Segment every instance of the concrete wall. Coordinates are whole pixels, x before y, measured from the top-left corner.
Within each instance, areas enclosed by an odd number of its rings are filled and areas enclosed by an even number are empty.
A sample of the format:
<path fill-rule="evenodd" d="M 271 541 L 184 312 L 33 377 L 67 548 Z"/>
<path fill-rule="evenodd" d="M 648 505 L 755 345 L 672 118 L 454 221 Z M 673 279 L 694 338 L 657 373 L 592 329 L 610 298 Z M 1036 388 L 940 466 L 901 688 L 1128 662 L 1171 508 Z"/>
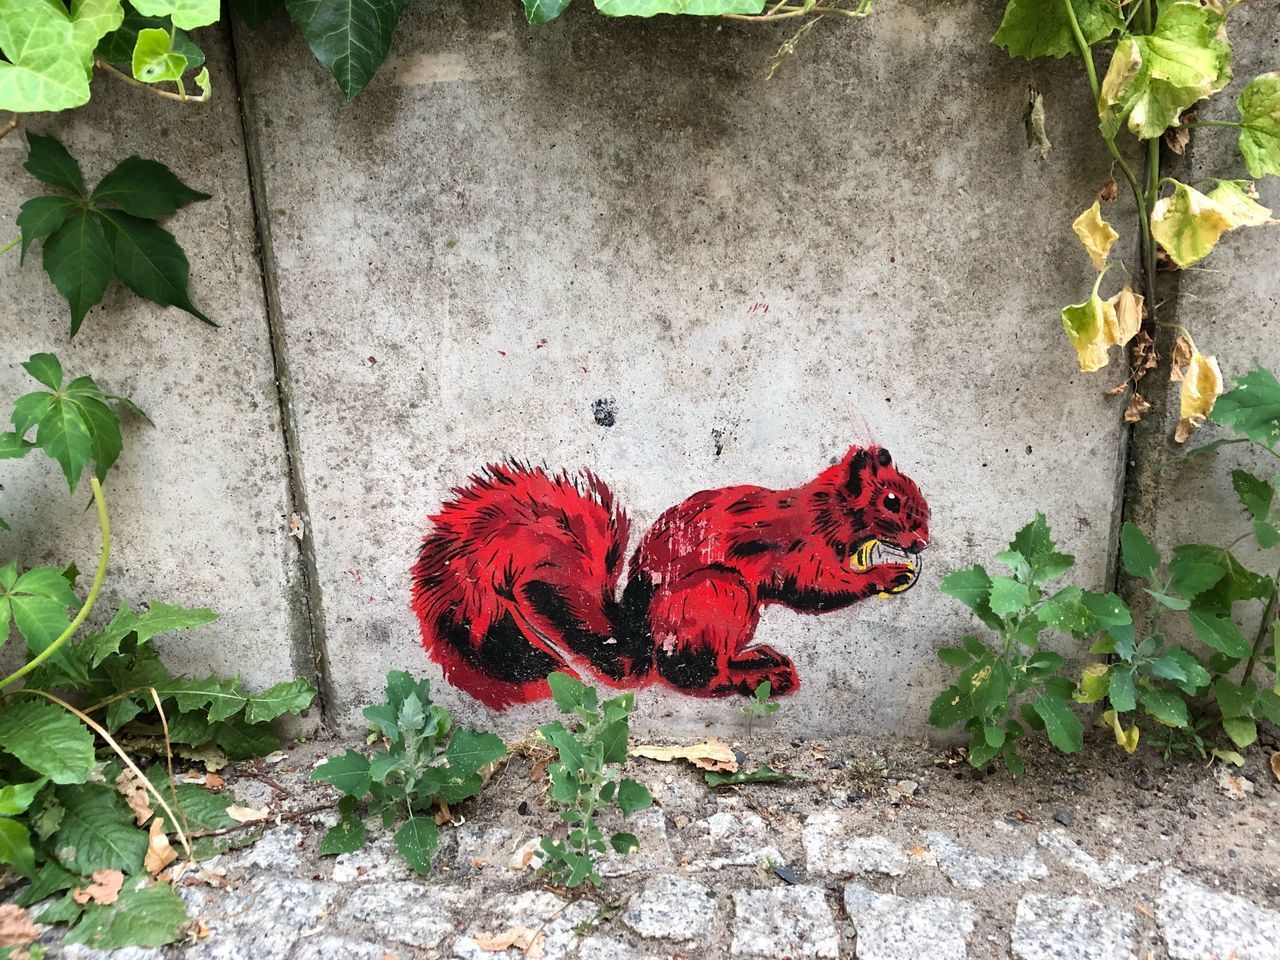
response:
<path fill-rule="evenodd" d="M 151 410 L 158 430 L 135 429 L 113 490 L 120 527 L 116 588 L 125 595 L 211 604 L 225 613 L 221 623 L 169 648 L 180 665 L 244 670 L 257 684 L 311 668 L 316 654 L 330 721 L 353 726 L 391 667 L 440 676 L 418 645 L 407 576 L 428 516 L 472 470 L 506 456 L 601 474 L 624 503 L 639 534 L 664 510 L 696 491 L 738 484 L 790 487 L 807 481 L 855 442 L 880 441 L 924 491 L 933 511 L 923 582 L 907 594 L 816 617 L 769 609 L 756 636 L 794 658 L 804 683 L 777 723 L 785 730 L 919 733 L 942 677 L 933 650 L 956 641 L 971 622 L 935 585 L 950 569 L 986 561 L 1041 506 L 1088 584 L 1101 587 L 1112 568 L 1127 436 L 1099 378 L 1078 374 L 1056 315 L 1094 276 L 1068 225 L 1108 174 L 1077 64 L 1016 63 L 988 43 L 1003 5 L 969 0 L 899 0 L 852 27 L 822 23 L 772 82 L 762 74 L 783 33 L 685 19 L 611 20 L 579 10 L 540 30 L 526 28 L 515 4 L 450 0 L 408 9 L 388 64 L 356 104 L 347 106 L 286 22 L 235 32 L 235 70 L 221 54 L 222 95 L 206 113 L 138 109 L 137 94 L 115 90 L 63 124 L 40 120 L 98 169 L 129 149 L 175 157 L 191 181 L 217 198 L 173 223 L 193 259 L 193 294 L 224 324 L 218 331 L 116 294 L 68 349 L 62 307 L 35 264 L 1 261 L 10 365 L 0 371 L 5 397 L 22 378 L 13 358 L 50 347 Z M 74 502 L 52 516 L 21 517 L 15 543 L 35 562 L 74 542 L 88 561 L 94 533 Z M 641 694 L 642 722 L 668 730 L 740 723 L 737 705 L 662 694 Z M 1021 122 L 1029 79 L 1046 95 L 1053 152 L 1043 163 L 1026 146 Z M 1233 273 L 1273 256 L 1243 235 L 1217 265 Z M 472 699 L 439 685 L 440 695 L 468 721 L 495 722 Z M 57 479 L 27 463 L 5 493 Z M 0 160 L 20 174 L 21 143 L 0 141 Z M 22 175 L 0 186 L 10 207 L 28 194 Z M 499 723 L 516 730 L 545 711 L 511 710 Z M 292 511 L 305 520 L 301 544 L 287 535 Z"/>

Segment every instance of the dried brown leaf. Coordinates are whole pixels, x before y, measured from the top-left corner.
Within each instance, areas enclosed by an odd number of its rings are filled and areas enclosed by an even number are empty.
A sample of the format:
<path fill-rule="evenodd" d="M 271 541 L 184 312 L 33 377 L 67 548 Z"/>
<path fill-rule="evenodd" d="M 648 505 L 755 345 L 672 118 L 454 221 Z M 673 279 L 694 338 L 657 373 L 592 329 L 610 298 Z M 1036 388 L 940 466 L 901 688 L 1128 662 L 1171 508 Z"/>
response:
<path fill-rule="evenodd" d="M 541 960 L 545 952 L 545 935 L 537 929 L 522 925 L 517 925 L 506 931 L 492 934 L 478 932 L 471 937 L 479 948 L 488 952 L 499 952 L 514 948 L 522 950 L 529 960 Z"/>
<path fill-rule="evenodd" d="M 253 808 L 245 806 L 231 805 L 226 808 L 226 814 L 238 822 L 243 823 L 265 819 L 270 816 L 270 812 L 268 808 Z"/>
<path fill-rule="evenodd" d="M 722 772 L 736 772 L 739 768 L 738 761 L 730 746 L 717 738 L 712 738 L 690 746 L 664 746 L 645 744 L 637 745 L 630 750 L 630 755 L 662 762 L 669 762 L 679 759 L 688 761 L 699 769 Z"/>
<path fill-rule="evenodd" d="M 150 796 L 142 782 L 132 769 L 126 768 L 116 777 L 115 784 L 117 790 L 125 800 L 130 810 L 134 813 L 136 824 L 140 827 L 150 819 L 154 812 L 150 802 Z"/>
<path fill-rule="evenodd" d="M 1280 782 L 1280 752 L 1272 753 L 1270 757 L 1270 765 L 1273 775 L 1278 782 Z"/>
<path fill-rule="evenodd" d="M 1160 358 L 1152 338 L 1144 331 L 1140 331 L 1132 342 L 1130 347 L 1132 359 L 1134 382 L 1140 381 L 1149 371 L 1157 366 Z"/>
<path fill-rule="evenodd" d="M 530 781 L 536 781 L 543 778 L 552 757 L 544 757 L 535 761 L 530 770 L 529 777 Z"/>
<path fill-rule="evenodd" d="M 433 818 L 437 826 L 443 826 L 452 820 L 452 814 L 447 803 L 439 800 L 438 807 Z"/>
<path fill-rule="evenodd" d="M 1141 420 L 1144 415 L 1151 410 L 1151 404 L 1147 401 L 1139 394 L 1135 392 L 1132 396 L 1124 412 L 1123 417 L 1124 422 L 1129 423 L 1135 423 Z"/>
<path fill-rule="evenodd" d="M 1164 143 L 1169 150 L 1176 155 L 1182 156 L 1191 138 L 1191 130 L 1186 127 L 1171 127 L 1164 133 Z"/>
<path fill-rule="evenodd" d="M 124 873 L 119 870 L 101 870 L 92 872 L 92 883 L 83 888 L 77 888 L 72 891 L 73 900 L 77 903 L 83 905 L 93 902 L 102 905 L 108 905 L 114 903 L 117 899 L 124 882 Z"/>
<path fill-rule="evenodd" d="M 148 849 L 144 859 L 144 868 L 152 877 L 156 876 L 177 858 L 177 853 L 172 847 L 164 830 L 165 822 L 162 817 L 156 817 L 150 825 Z"/>
<path fill-rule="evenodd" d="M 1114 397 L 1123 394 L 1128 389 L 1129 383 L 1127 380 L 1113 387 L 1109 388 L 1104 392 L 1107 397 Z"/>
<path fill-rule="evenodd" d="M 209 773 L 204 776 L 204 786 L 213 791 L 221 790 L 225 785 L 225 779 L 221 776 L 215 773 Z"/>
<path fill-rule="evenodd" d="M 1097 194 L 1099 199 L 1104 202 L 1112 202 L 1118 197 L 1118 183 L 1113 172 L 1099 189 Z"/>
<path fill-rule="evenodd" d="M 27 946 L 37 940 L 40 934 L 27 910 L 15 904 L 0 905 L 0 948 Z"/>
<path fill-rule="evenodd" d="M 1176 340 L 1171 360 L 1170 382 L 1182 382 L 1184 375 L 1184 370 L 1191 361 L 1194 350 L 1192 342 L 1184 335 L 1179 335 Z"/>

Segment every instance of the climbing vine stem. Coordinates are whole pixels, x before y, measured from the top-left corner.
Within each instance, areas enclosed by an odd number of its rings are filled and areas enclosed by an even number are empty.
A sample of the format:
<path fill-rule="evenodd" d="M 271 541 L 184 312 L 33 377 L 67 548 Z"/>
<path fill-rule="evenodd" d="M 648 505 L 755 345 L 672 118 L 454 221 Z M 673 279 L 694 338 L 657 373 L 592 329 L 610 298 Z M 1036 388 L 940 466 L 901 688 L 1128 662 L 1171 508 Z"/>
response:
<path fill-rule="evenodd" d="M 75 617 L 64 631 L 44 650 L 0 682 L 0 692 L 33 671 L 57 652 L 76 632 L 83 623 L 95 605 L 105 579 L 110 548 L 110 525 L 104 497 L 97 476 L 90 476 L 92 492 L 98 515 L 102 539 L 97 568 L 87 598 Z"/>

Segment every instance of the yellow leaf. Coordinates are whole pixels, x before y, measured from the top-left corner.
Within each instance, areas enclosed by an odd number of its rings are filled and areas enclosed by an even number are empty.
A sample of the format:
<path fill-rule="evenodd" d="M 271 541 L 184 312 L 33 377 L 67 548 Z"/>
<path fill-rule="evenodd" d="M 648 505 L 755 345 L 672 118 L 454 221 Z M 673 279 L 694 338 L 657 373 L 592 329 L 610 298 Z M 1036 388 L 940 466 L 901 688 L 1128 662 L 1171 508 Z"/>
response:
<path fill-rule="evenodd" d="M 1158 200 L 1151 213 L 1151 228 L 1155 238 L 1179 267 L 1189 267 L 1204 258 L 1213 248 L 1224 233 L 1242 226 L 1255 226 L 1276 222 L 1270 219 L 1271 211 L 1255 202 L 1256 190 L 1249 181 L 1222 181 L 1208 196 L 1183 183 L 1175 183 L 1174 195 Z"/>
<path fill-rule="evenodd" d="M 1105 663 L 1093 663 L 1086 666 L 1083 672 L 1082 678 L 1074 697 L 1077 702 L 1084 703 L 1093 703 L 1102 700 L 1108 692 L 1108 679 L 1109 665 Z"/>
<path fill-rule="evenodd" d="M 1249 181 L 1224 180 L 1219 182 L 1218 186 L 1207 194 L 1208 199 L 1215 203 L 1231 223 L 1231 229 L 1243 226 L 1256 226 L 1275 223 L 1271 218 L 1271 210 L 1256 202 L 1258 193 L 1255 185 Z"/>
<path fill-rule="evenodd" d="M 1076 219 L 1073 224 L 1073 229 L 1083 244 L 1097 270 L 1103 270 L 1112 245 L 1118 237 L 1117 233 L 1102 216 L 1099 202 L 1095 201 L 1093 205 Z"/>
<path fill-rule="evenodd" d="M 1106 301 L 1113 306 L 1114 323 L 1103 331 L 1109 345 L 1126 346 L 1140 330 L 1143 314 L 1144 296 L 1135 293 L 1127 284 L 1122 290 Z"/>
<path fill-rule="evenodd" d="M 1175 441 L 1182 444 L 1205 422 L 1218 396 L 1222 394 L 1224 387 L 1222 374 L 1215 357 L 1202 355 L 1192 344 L 1191 356 L 1182 374 L 1180 397 L 1180 419 L 1175 432 Z"/>
<path fill-rule="evenodd" d="M 237 805 L 231 805 L 226 808 L 226 815 L 239 822 L 243 823 L 266 819 L 270 816 L 270 810 L 266 808 L 254 808 Z"/>
<path fill-rule="evenodd" d="M 1140 737 L 1140 731 L 1136 724 L 1126 730 L 1120 722 L 1118 714 L 1115 710 L 1108 710 L 1103 713 L 1103 721 L 1112 726 L 1117 744 L 1121 746 L 1127 753 L 1132 754 L 1136 751 Z"/>
<path fill-rule="evenodd" d="M 153 815 L 153 810 L 150 804 L 150 796 L 138 776 L 132 770 L 125 768 L 117 777 L 115 781 L 116 789 L 125 799 L 128 806 L 135 816 L 136 825 L 141 826 Z"/>
<path fill-rule="evenodd" d="M 1095 291 L 1085 303 L 1065 307 L 1061 312 L 1064 328 L 1078 354 L 1079 367 L 1082 372 L 1091 372 L 1105 367 L 1109 361 L 1107 348 L 1112 342 L 1108 337 L 1117 327 L 1116 311 L 1114 305 L 1101 299 Z"/>

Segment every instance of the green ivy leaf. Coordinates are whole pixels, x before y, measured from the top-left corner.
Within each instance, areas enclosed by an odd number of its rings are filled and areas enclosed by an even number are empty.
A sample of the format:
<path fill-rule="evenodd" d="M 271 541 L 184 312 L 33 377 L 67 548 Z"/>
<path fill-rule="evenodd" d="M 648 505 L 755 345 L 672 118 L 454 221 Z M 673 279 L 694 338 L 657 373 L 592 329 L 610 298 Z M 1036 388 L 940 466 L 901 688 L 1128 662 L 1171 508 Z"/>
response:
<path fill-rule="evenodd" d="M 1235 683 L 1224 677 L 1220 677 L 1214 682 L 1213 690 L 1223 716 L 1228 718 L 1250 716 L 1257 698 L 1257 690 L 1251 686 L 1243 686 Z"/>
<path fill-rule="evenodd" d="M 88 778 L 94 767 L 94 742 L 92 734 L 74 715 L 46 700 L 10 700 L 0 707 L 0 746 L 32 770 L 58 784 L 80 784 Z"/>
<path fill-rule="evenodd" d="M 992 42 L 1006 49 L 1010 56 L 1031 59 L 1047 57 L 1079 56 L 1079 51 L 1062 0 L 1009 0 L 1003 20 Z M 1121 8 L 1110 0 L 1071 0 L 1086 42 L 1092 46 L 1125 26 Z"/>
<path fill-rule="evenodd" d="M 112 248 L 115 274 L 138 296 L 164 306 L 176 306 L 212 326 L 217 326 L 191 303 L 187 289 L 189 266 L 186 256 L 172 235 L 154 222 L 115 211 L 102 211 L 98 214 Z"/>
<path fill-rule="evenodd" d="M 1213 422 L 1234 428 L 1237 432 L 1251 441 L 1273 448 L 1280 442 L 1280 383 L 1270 371 L 1256 366 L 1252 371 L 1237 379 L 1235 387 L 1218 398 L 1210 415 Z"/>
<path fill-rule="evenodd" d="M 164 29 L 167 34 L 171 26 L 170 21 L 163 17 L 147 17 L 130 8 L 126 12 L 120 27 L 102 39 L 95 52 L 96 56 L 112 64 L 131 65 L 140 32 L 147 29 Z M 204 65 L 205 55 L 201 49 L 189 39 L 185 31 L 174 28 L 172 50 L 186 58 L 186 72 L 200 69 Z"/>
<path fill-rule="evenodd" d="M 164 164 L 134 155 L 121 162 L 101 180 L 90 196 L 93 203 L 113 203 L 132 216 L 143 218 L 156 218 L 170 215 L 190 203 L 210 199 L 210 195 L 190 189 Z"/>
<path fill-rule="evenodd" d="M 1045 732 L 1052 744 L 1064 753 L 1076 753 L 1083 745 L 1083 726 L 1071 709 L 1068 701 L 1051 695 L 1047 690 L 1039 696 L 1033 705 L 1033 709 L 1043 722 Z"/>
<path fill-rule="evenodd" d="M 398 20 L 410 0 L 284 0 L 289 14 L 318 60 L 331 73 L 345 98 L 352 101 L 364 89 L 387 56 Z"/>
<path fill-rule="evenodd" d="M 89 310 L 100 302 L 112 277 L 112 254 L 99 219 L 82 209 L 73 212 L 57 230 L 43 243 L 43 266 L 57 290 L 68 301 L 72 321 L 71 336 L 76 334 Z"/>
<path fill-rule="evenodd" d="M 608 16 L 625 16 L 650 17 L 660 14 L 715 16 L 726 14 L 758 14 L 764 10 L 766 0 L 595 0 L 596 9 L 602 14 Z"/>
<path fill-rule="evenodd" d="M 158 884 L 144 878 L 129 882 L 114 903 L 105 906 L 94 903 L 87 905 L 80 919 L 68 933 L 65 942 L 69 944 L 83 944 L 95 949 L 108 951 L 130 946 L 139 947 L 158 947 L 174 942 L 187 919 L 185 903 L 175 889 L 167 884 Z"/>
<path fill-rule="evenodd" d="M 176 27 L 188 30 L 214 23 L 219 19 L 219 0 L 130 0 L 131 5 L 142 15 L 152 17 L 168 17 Z"/>
<path fill-rule="evenodd" d="M 352 749 L 348 749 L 340 756 L 329 758 L 312 772 L 309 779 L 315 781 L 327 782 L 348 796 L 361 797 L 368 793 L 371 784 L 370 761 L 361 754 Z"/>
<path fill-rule="evenodd" d="M 1237 99 L 1242 125 L 1238 143 L 1250 176 L 1257 180 L 1268 174 L 1280 175 L 1280 72 L 1271 72 L 1257 77 L 1244 88 Z"/>
<path fill-rule="evenodd" d="M 522 0 L 527 22 L 532 25 L 539 25 L 547 23 L 555 19 L 568 7 L 570 0 Z"/>
<path fill-rule="evenodd" d="M 0 61 L 0 110 L 19 112 L 57 111 L 79 106 L 87 102 L 90 94 L 83 50 L 78 47 L 70 15 L 62 5 L 42 0 L 7 0 L 0 22 L 0 52 L 5 56 Z"/>
<path fill-rule="evenodd" d="M 1161 5 L 1154 31 L 1149 35 L 1132 35 L 1119 41 L 1100 89 L 1099 108 L 1103 133 L 1112 138 L 1126 118 L 1133 135 L 1145 140 L 1161 136 L 1168 128 L 1178 125 L 1181 112 L 1223 88 L 1230 78 L 1230 46 L 1220 32 L 1223 15 L 1192 0 Z"/>
<path fill-rule="evenodd" d="M 118 869 L 130 874 L 140 872 L 148 845 L 147 834 L 138 828 L 130 811 L 120 802 L 114 787 L 101 783 L 87 783 L 60 789 L 57 796 L 66 811 L 53 840 L 53 848 L 63 866 L 81 876 L 88 876 L 96 869 Z"/>
<path fill-rule="evenodd" d="M 397 831 L 393 839 L 398 851 L 408 864 L 420 875 L 427 875 L 430 871 L 432 859 L 438 843 L 438 829 L 434 821 L 428 817 L 411 816 Z"/>
<path fill-rule="evenodd" d="M 187 69 L 187 59 L 174 49 L 174 42 L 168 31 L 162 28 L 146 28 L 139 31 L 130 61 L 133 76 L 141 82 L 150 84 L 179 80 Z"/>

